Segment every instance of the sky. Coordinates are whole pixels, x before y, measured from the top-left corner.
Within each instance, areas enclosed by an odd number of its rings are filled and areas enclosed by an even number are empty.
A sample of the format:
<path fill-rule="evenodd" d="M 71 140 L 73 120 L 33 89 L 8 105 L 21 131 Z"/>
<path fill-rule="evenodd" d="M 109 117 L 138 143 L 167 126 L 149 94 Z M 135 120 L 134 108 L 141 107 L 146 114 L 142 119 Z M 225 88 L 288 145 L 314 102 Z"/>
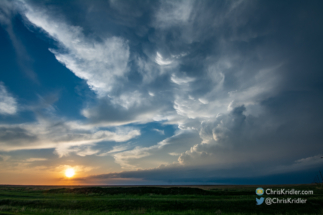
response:
<path fill-rule="evenodd" d="M 319 0 L 305 1 L 207 0 L 203 1 L 185 0 L 168 1 L 128 0 L 73 0 L 69 1 L 49 0 L 0 0 L 0 184 L 59 185 L 124 185 L 229 184 L 284 184 L 311 183 L 316 175 L 323 170 L 323 93 L 323 2 Z M 75 177 L 67 178 L 63 173 L 70 168 L 74 169 Z"/>

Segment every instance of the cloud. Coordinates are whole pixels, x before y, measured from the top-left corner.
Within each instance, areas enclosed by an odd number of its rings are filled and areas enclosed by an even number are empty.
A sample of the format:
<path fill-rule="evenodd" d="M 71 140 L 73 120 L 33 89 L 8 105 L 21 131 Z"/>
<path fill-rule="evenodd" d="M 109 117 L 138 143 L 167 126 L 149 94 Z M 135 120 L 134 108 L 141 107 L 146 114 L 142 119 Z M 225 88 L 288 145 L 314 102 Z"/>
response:
<path fill-rule="evenodd" d="M 175 83 L 176 84 L 180 85 L 188 83 L 193 81 L 196 79 L 187 77 L 182 78 L 176 77 L 177 76 L 173 74 L 171 77 L 171 81 Z"/>
<path fill-rule="evenodd" d="M 22 127 L 10 125 L 1 125 L 0 130 L 0 135 L 1 145 L 10 147 L 11 146 L 20 146 L 27 145 L 35 141 L 37 141 L 37 135 L 35 135 L 31 133 L 26 129 Z"/>
<path fill-rule="evenodd" d="M 173 62 L 169 60 L 164 60 L 160 53 L 159 54 L 157 51 L 155 60 L 157 64 L 161 66 L 169 65 Z"/>
<path fill-rule="evenodd" d="M 45 161 L 49 159 L 46 158 L 29 158 L 24 161 L 29 162 Z"/>
<path fill-rule="evenodd" d="M 16 113 L 18 110 L 16 99 L 10 95 L 2 82 L 0 82 L 0 114 L 7 115 L 9 115 L 16 114 Z"/>
<path fill-rule="evenodd" d="M 152 129 L 162 135 L 166 135 L 165 134 L 164 130 L 156 129 Z"/>
<path fill-rule="evenodd" d="M 0 6 L 0 12 L 1 10 L 0 17 L 0 22 L 2 25 L 6 25 L 10 24 L 10 17 L 13 11 L 13 6 L 9 1 L 3 0 L 5 1 L 1 1 Z"/>
<path fill-rule="evenodd" d="M 168 155 L 175 156 L 179 156 L 181 154 L 179 153 L 171 152 L 167 154 L 170 154 Z"/>
<path fill-rule="evenodd" d="M 316 155 L 310 157 L 304 158 L 297 160 L 292 163 L 288 165 L 279 165 L 271 171 L 267 173 L 270 174 L 284 173 L 297 171 L 310 169 L 316 166 L 317 167 L 322 167 L 323 164 L 322 155 Z"/>
<path fill-rule="evenodd" d="M 85 1 L 76 3 L 85 15 L 80 18 L 67 12 L 65 5 L 57 6 L 56 10 L 51 10 L 46 3 L 26 4 L 27 10 L 22 12 L 33 26 L 39 27 L 35 34 L 46 34 L 56 42 L 57 47 L 49 49 L 57 59 L 78 77 L 85 80 L 90 88 L 97 93 L 97 97 L 85 102 L 80 112 L 86 119 L 75 121 L 51 119 L 39 119 L 34 124 L 2 125 L 0 130 L 1 150 L 40 148 L 55 148 L 57 153 L 62 156 L 74 153 L 80 156 L 94 155 L 103 156 L 111 155 L 120 167 L 127 170 L 146 169 L 121 173 L 109 174 L 105 177 L 143 178 L 154 181 L 163 174 L 177 173 L 172 180 L 186 180 L 195 175 L 207 176 L 211 181 L 223 177 L 235 177 L 245 173 L 249 176 L 281 173 L 286 169 L 301 169 L 301 164 L 316 155 L 321 148 L 322 132 L 322 82 L 322 65 L 321 36 L 322 14 L 319 10 L 321 3 L 313 2 L 305 4 L 297 3 L 287 6 L 282 3 L 261 3 L 250 1 L 183 1 L 141 2 L 131 3 L 119 1 L 89 3 Z M 175 135 L 146 145 L 123 144 L 141 135 L 139 128 L 143 123 L 155 122 L 175 125 Z M 104 141 L 112 141 L 122 143 L 106 151 L 99 151 L 94 144 Z M 313 162 L 308 161 L 308 167 L 319 165 L 316 156 Z M 150 132 L 162 132 L 149 127 Z M 302 158 L 308 158 L 303 161 L 293 162 Z"/>
<path fill-rule="evenodd" d="M 312 124 L 311 128 L 313 136 L 307 136 L 309 130 L 303 125 L 295 125 L 299 119 L 294 116 L 295 115 L 278 120 L 274 119 L 277 113 L 272 115 L 267 112 L 256 117 L 252 115 L 246 115 L 246 109 L 243 105 L 235 108 L 228 114 L 221 115 L 212 120 L 210 119 L 202 123 L 199 135 L 203 141 L 180 155 L 178 159 L 179 163 L 187 166 L 210 165 L 226 166 L 242 164 L 253 166 L 253 163 L 262 164 L 273 165 L 277 162 L 287 162 L 293 159 L 297 159 L 301 156 L 313 154 L 314 150 L 319 148 L 319 133 L 320 124 Z M 308 148 L 304 149 L 303 145 L 305 138 Z M 306 123 L 310 123 L 309 118 Z M 294 133 L 297 129 L 298 133 Z"/>
<path fill-rule="evenodd" d="M 193 9 L 194 1 L 189 0 L 187 1 L 183 0 L 185 1 L 163 1 L 161 5 L 156 14 L 156 18 L 155 22 L 158 27 L 163 28 L 171 27 L 175 25 L 179 25 L 184 24 L 189 21 L 191 14 L 191 13 Z"/>
<path fill-rule="evenodd" d="M 171 159 L 168 159 L 165 163 L 165 156 L 169 153 L 177 153 L 181 152 L 187 148 L 194 145 L 196 142 L 200 140 L 196 132 L 190 131 L 179 131 L 174 135 L 161 141 L 154 145 L 147 147 L 141 147 L 137 146 L 130 150 L 120 152 L 113 154 L 116 163 L 117 163 L 124 169 L 137 169 L 143 166 L 146 168 L 152 168 L 152 166 L 168 163 Z M 177 159 L 172 159 L 174 162 Z"/>
<path fill-rule="evenodd" d="M 134 92 L 130 93 L 125 93 L 115 99 L 102 98 L 98 102 L 98 104 L 90 106 L 82 110 L 82 114 L 87 118 L 94 124 L 100 124 L 108 126 L 115 126 L 124 125 L 132 123 L 145 123 L 149 122 L 154 121 L 154 117 L 162 113 L 167 113 L 170 109 L 171 105 L 169 102 L 165 101 L 164 96 L 159 97 L 155 97 L 149 96 L 148 92 L 146 92 L 146 96 L 144 97 L 138 92 Z"/>
<path fill-rule="evenodd" d="M 98 150 L 94 150 L 90 147 L 92 146 L 79 146 L 75 147 L 71 147 L 65 151 L 69 151 L 68 152 L 69 153 L 74 152 L 76 154 L 83 157 L 85 156 L 97 154 L 100 151 Z M 63 152 L 65 153 L 67 152 L 65 152 Z"/>
<path fill-rule="evenodd" d="M 55 56 L 57 60 L 63 64 L 78 77 L 86 80 L 90 88 L 97 92 L 99 96 L 105 96 L 116 86 L 119 79 L 123 79 L 123 77 L 128 71 L 129 47 L 127 43 L 123 38 L 115 37 L 104 38 L 101 42 L 85 36 L 81 27 L 70 25 L 63 21 L 55 19 L 55 15 L 43 8 L 30 7 L 29 5 L 26 5 L 27 10 L 25 14 L 30 23 L 38 27 L 45 32 L 51 37 L 59 43 L 60 49 L 49 49 Z"/>
<path fill-rule="evenodd" d="M 141 135 L 139 130 L 127 127 L 115 129 L 115 131 L 99 130 L 94 126 L 84 126 L 80 125 L 76 122 L 71 123 L 60 120 L 55 120 L 52 118 L 44 118 L 38 117 L 38 123 L 14 125 L 8 125 L 4 124 L 0 125 L 0 138 L 1 142 L 0 147 L 0 151 L 8 151 L 28 149 L 35 149 L 54 148 L 59 157 L 66 156 L 70 153 L 73 152 L 81 156 L 91 155 L 97 153 L 98 151 L 93 150 L 89 147 L 96 143 L 104 141 L 124 142 Z"/>
<path fill-rule="evenodd" d="M 119 164 L 123 169 L 133 169 L 137 167 L 129 162 L 129 161 L 133 159 L 137 159 L 149 156 L 152 154 L 148 151 L 152 148 L 142 148 L 137 146 L 134 149 L 118 153 L 114 154 L 113 156 L 115 160 L 115 162 Z"/>
<path fill-rule="evenodd" d="M 98 150 L 93 150 L 89 147 L 85 146 L 85 148 L 80 145 L 92 145 L 99 142 L 106 141 L 124 142 L 136 137 L 140 135 L 140 131 L 133 129 L 125 128 L 123 129 L 119 129 L 115 132 L 100 130 L 102 131 L 93 132 L 89 133 L 89 132 L 75 134 L 72 129 L 72 135 L 67 133 L 59 139 L 61 140 L 56 140 L 58 143 L 56 147 L 56 152 L 60 157 L 65 156 L 74 151 L 77 155 L 83 156 L 95 154 L 99 152 Z"/>
<path fill-rule="evenodd" d="M 6 161 L 10 159 L 12 157 L 8 155 L 0 155 L 1 160 L 0 161 Z"/>
<path fill-rule="evenodd" d="M 88 184 L 94 183 L 101 184 L 124 184 L 126 180 L 130 184 L 174 184 L 190 184 L 258 184 L 281 184 L 283 180 L 284 184 L 303 183 L 309 183 L 313 176 L 315 176 L 314 172 L 318 171 L 323 166 L 323 161 L 318 154 L 312 157 L 295 161 L 289 163 L 288 165 L 282 166 L 267 167 L 262 164 L 256 163 L 252 166 L 243 164 L 239 164 L 223 166 L 215 165 L 184 166 L 176 164 L 164 165 L 154 168 L 141 169 L 130 171 L 114 172 L 106 174 L 92 175 L 85 177 L 74 178 L 76 181 Z"/>
<path fill-rule="evenodd" d="M 150 83 L 154 81 L 157 77 L 161 75 L 162 71 L 161 68 L 157 67 L 153 61 L 145 59 L 141 57 L 138 57 L 137 62 L 136 62 L 138 66 L 138 71 L 141 75 L 143 78 L 143 82 L 146 83 Z"/>
<path fill-rule="evenodd" d="M 98 154 L 98 156 L 105 156 L 111 154 L 117 153 L 128 150 L 130 147 L 128 144 L 124 144 L 126 145 L 121 145 L 113 146 L 113 149 L 109 151 L 104 153 Z"/>
<path fill-rule="evenodd" d="M 116 126 L 133 123 L 143 123 L 153 121 L 154 117 L 164 110 L 169 111 L 170 104 L 166 101 L 160 100 L 161 97 L 153 99 L 144 97 L 150 92 L 152 93 L 154 90 L 149 91 L 149 87 L 145 85 L 154 80 L 157 76 L 163 72 L 150 64 L 153 62 L 147 62 L 142 58 L 138 58 L 139 72 L 143 75 L 144 84 L 130 83 L 128 77 L 131 71 L 128 62 L 130 58 L 130 50 L 127 40 L 119 37 L 106 37 L 98 35 L 101 38 L 98 40 L 85 36 L 81 27 L 68 24 L 65 20 L 54 18 L 54 14 L 47 12 L 47 8 L 26 5 L 27 10 L 24 14 L 32 25 L 39 27 L 58 43 L 59 49 L 50 49 L 58 61 L 65 65 L 69 69 L 77 76 L 85 80 L 91 89 L 98 93 L 97 105 L 90 104 L 81 113 L 93 123 L 100 123 L 106 126 Z M 158 62 L 164 65 L 170 62 L 162 60 L 161 54 Z M 159 102 L 153 103 L 154 100 Z"/>
<path fill-rule="evenodd" d="M 179 166 L 177 165 L 161 166 L 157 168 L 131 171 L 116 172 L 105 174 L 93 175 L 86 177 L 75 178 L 76 181 L 88 184 L 94 183 L 101 184 L 125 184 L 125 180 L 129 180 L 128 184 L 145 184 L 149 183 L 158 185 L 163 184 L 169 185 L 173 184 L 177 184 L 181 185 L 186 184 L 190 185 L 193 184 L 224 184 L 228 185 L 233 184 L 281 184 L 283 180 L 284 184 L 303 183 L 309 183 L 316 174 L 312 174 L 322 166 L 322 161 L 314 165 L 310 165 L 305 168 L 295 168 L 289 169 L 291 166 L 283 168 L 288 171 L 284 173 L 282 168 L 276 168 L 269 171 L 267 169 L 263 170 L 261 165 L 254 165 L 253 167 L 242 165 L 237 165 L 224 167 L 210 166 Z"/>
<path fill-rule="evenodd" d="M 21 40 L 17 36 L 14 27 L 13 22 L 19 13 L 20 10 L 22 10 L 22 6 L 19 1 L 11 1 L 3 0 L 0 4 L 0 22 L 8 34 L 16 53 L 17 57 L 17 61 L 19 66 L 23 72 L 27 75 L 27 77 L 34 81 L 35 83 L 39 84 L 37 77 L 37 74 L 33 71 L 32 67 L 32 63 L 33 61 L 30 57 L 24 45 Z"/>
<path fill-rule="evenodd" d="M 56 173 L 56 174 L 58 173 L 62 175 L 66 175 L 65 174 L 66 169 L 73 168 L 75 172 L 75 176 L 82 175 L 87 175 L 87 173 L 94 169 L 95 169 L 95 167 L 82 165 L 60 165 L 50 169 L 50 171 L 52 171 Z M 60 179 L 63 180 L 65 179 Z"/>

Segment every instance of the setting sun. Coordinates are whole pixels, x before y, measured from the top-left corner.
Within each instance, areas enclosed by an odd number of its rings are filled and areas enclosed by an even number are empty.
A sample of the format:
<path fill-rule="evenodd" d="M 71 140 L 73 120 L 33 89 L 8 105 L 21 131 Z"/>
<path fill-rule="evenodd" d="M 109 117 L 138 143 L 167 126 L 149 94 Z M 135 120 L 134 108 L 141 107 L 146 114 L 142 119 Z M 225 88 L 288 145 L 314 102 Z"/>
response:
<path fill-rule="evenodd" d="M 74 176 L 75 172 L 73 168 L 69 168 L 67 169 L 66 169 L 65 173 L 66 177 L 70 178 L 70 177 Z"/>

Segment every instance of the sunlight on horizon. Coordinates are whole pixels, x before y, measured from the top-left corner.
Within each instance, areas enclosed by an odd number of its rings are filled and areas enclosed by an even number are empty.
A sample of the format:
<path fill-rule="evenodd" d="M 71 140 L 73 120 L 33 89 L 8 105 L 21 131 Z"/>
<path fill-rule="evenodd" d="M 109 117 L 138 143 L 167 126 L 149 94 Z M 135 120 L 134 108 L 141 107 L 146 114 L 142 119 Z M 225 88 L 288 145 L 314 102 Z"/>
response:
<path fill-rule="evenodd" d="M 73 168 L 69 168 L 65 170 L 65 176 L 69 178 L 73 177 L 75 174 L 75 172 Z"/>

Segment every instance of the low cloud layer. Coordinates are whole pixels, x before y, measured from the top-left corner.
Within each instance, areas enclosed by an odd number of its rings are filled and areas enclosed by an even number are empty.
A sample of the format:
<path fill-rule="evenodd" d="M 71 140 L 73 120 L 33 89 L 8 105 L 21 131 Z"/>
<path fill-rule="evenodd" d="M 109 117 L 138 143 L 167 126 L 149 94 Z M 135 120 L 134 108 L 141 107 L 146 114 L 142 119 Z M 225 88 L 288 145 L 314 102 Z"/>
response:
<path fill-rule="evenodd" d="M 190 184 L 188 185 L 197 184 L 277 184 L 282 183 L 286 184 L 299 183 L 308 183 L 308 181 L 313 179 L 314 175 L 312 173 L 318 170 L 322 165 L 320 154 L 312 157 L 306 158 L 292 162 L 287 165 L 274 167 L 275 168 L 263 168 L 263 165 L 259 164 L 249 165 L 229 165 L 224 167 L 218 166 L 188 166 L 174 165 L 157 167 L 159 168 L 132 171 L 128 171 L 90 176 L 82 178 L 73 179 L 79 183 L 90 184 L 96 183 L 99 184 L 150 184 L 155 185 Z"/>

